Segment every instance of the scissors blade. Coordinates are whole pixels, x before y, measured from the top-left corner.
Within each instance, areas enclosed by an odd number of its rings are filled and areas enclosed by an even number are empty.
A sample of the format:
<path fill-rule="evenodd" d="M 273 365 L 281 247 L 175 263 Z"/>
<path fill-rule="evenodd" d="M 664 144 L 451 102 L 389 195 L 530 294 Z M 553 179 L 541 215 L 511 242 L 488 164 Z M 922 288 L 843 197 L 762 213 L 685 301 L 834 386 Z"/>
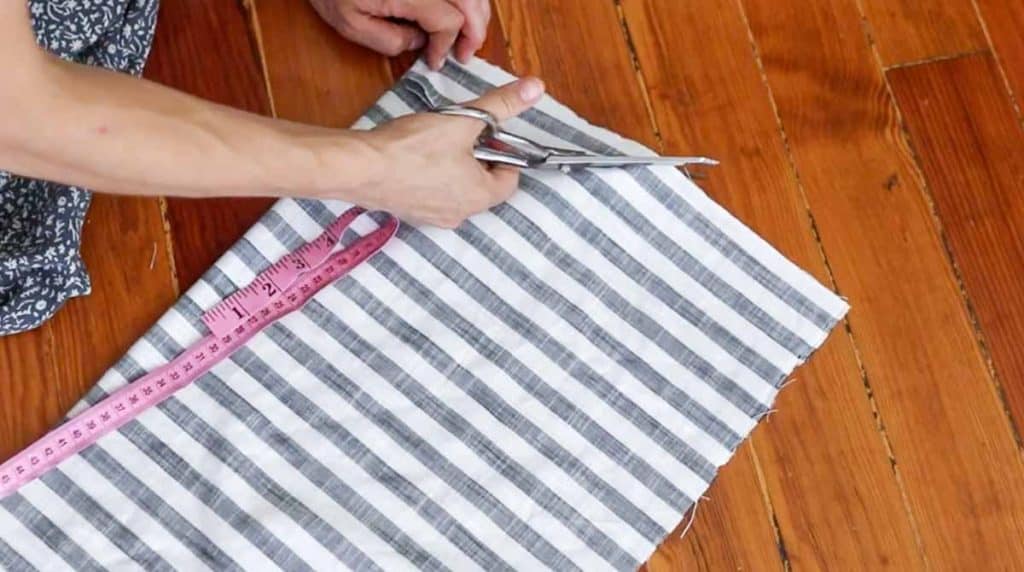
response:
<path fill-rule="evenodd" d="M 599 167 L 618 167 L 642 165 L 647 166 L 682 166 L 701 165 L 712 166 L 719 165 L 718 161 L 707 157 L 691 156 L 637 156 L 553 155 L 548 157 L 540 168 L 576 168 Z"/>

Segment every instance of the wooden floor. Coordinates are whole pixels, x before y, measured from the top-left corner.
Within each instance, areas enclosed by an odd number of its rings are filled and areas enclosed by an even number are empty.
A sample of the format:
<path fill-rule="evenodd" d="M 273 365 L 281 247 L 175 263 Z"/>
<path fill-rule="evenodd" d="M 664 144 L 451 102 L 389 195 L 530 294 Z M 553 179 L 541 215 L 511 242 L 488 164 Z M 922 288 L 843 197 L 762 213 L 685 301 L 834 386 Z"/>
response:
<path fill-rule="evenodd" d="M 702 184 L 712 196 L 805 268 L 850 300 L 853 310 L 819 353 L 795 374 L 777 402 L 778 412 L 756 430 L 710 489 L 686 538 L 670 537 L 647 564 L 651 570 L 915 570 L 1024 570 L 1024 468 L 1021 435 L 1024 418 L 1024 126 L 1024 1 L 999 0 L 499 0 L 485 57 L 520 74 L 540 74 L 554 95 L 587 117 L 669 154 L 709 153 L 723 162 Z M 98 197 L 88 217 L 84 251 L 95 284 L 92 296 L 69 303 L 56 319 L 37 331 L 0 340 L 0 460 L 43 433 L 79 396 L 267 207 L 268 201 L 199 201 Z M 345 127 L 385 89 L 409 61 L 389 62 L 338 39 L 301 0 L 165 0 L 147 77 L 228 105 L 298 121 Z"/>

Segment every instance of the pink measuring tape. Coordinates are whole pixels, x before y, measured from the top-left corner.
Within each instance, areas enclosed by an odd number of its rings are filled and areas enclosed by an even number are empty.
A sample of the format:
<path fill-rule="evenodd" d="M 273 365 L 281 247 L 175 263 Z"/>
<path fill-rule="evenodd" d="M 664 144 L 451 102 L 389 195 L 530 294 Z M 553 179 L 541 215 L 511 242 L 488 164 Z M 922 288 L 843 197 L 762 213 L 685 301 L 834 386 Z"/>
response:
<path fill-rule="evenodd" d="M 344 249 L 336 250 L 343 232 L 366 211 L 353 207 L 341 215 L 317 238 L 284 257 L 259 275 L 252 283 L 223 300 L 203 315 L 202 320 L 211 333 L 191 346 L 169 363 L 120 389 L 57 428 L 0 466 L 0 499 L 8 496 L 69 457 L 77 453 L 193 382 L 273 322 L 300 308 L 321 289 L 343 276 L 381 249 L 398 230 L 398 221 L 392 216 L 381 226 Z"/>

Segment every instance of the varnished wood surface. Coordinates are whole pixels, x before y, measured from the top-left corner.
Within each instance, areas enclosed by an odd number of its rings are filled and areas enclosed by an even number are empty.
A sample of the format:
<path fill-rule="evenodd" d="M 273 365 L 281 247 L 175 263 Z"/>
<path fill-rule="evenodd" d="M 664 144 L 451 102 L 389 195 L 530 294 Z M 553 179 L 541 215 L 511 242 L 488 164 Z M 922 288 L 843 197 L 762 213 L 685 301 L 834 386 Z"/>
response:
<path fill-rule="evenodd" d="M 712 196 L 818 279 L 829 284 L 829 274 L 815 238 L 800 183 L 791 167 L 761 71 L 745 41 L 748 35 L 740 6 L 730 0 L 713 0 L 703 3 L 671 3 L 628 0 L 623 3 L 623 12 L 651 98 L 652 107 L 667 153 L 707 152 L 729 167 L 712 173 L 704 186 Z M 914 544 L 912 528 L 901 514 L 904 505 L 866 396 L 852 341 L 845 332 L 837 332 L 829 344 L 791 378 L 797 381 L 782 392 L 776 405 L 780 412 L 803 411 L 798 415 L 776 415 L 755 432 L 751 448 L 762 468 L 765 489 L 789 562 L 826 567 L 829 562 L 843 562 L 854 568 L 912 568 L 921 563 L 914 553 L 903 548 Z M 750 478 L 750 489 L 732 513 L 758 501 L 754 496 L 757 480 Z M 678 27 L 702 29 L 701 35 L 676 34 Z M 672 54 L 699 52 L 705 57 L 676 59 Z M 715 484 L 709 494 L 708 509 L 718 503 Z M 726 568 L 729 560 L 704 567 L 710 570 Z M 850 471 L 852 453 L 856 451 L 858 471 Z"/>
<path fill-rule="evenodd" d="M 892 450 L 894 475 L 906 498 L 906 514 L 916 532 L 926 564 L 964 570 L 984 561 L 996 569 L 1012 569 L 1024 561 L 1024 548 L 1017 529 L 1024 506 L 1024 476 L 1019 449 L 1005 415 L 932 213 L 886 82 L 864 30 L 863 15 L 855 4 L 841 0 L 743 0 L 743 5 L 795 166 L 837 287 L 852 303 L 848 324 L 880 422 L 882 437 Z"/>
<path fill-rule="evenodd" d="M 1014 113 L 1008 99 L 1004 96 L 998 70 L 991 55 L 978 55 L 939 62 L 935 65 L 896 69 L 889 74 L 894 94 L 900 106 L 939 218 L 986 342 L 986 346 L 1000 378 L 1003 395 L 1014 418 L 1024 421 L 1024 353 L 1018 340 L 1024 339 L 1024 238 L 1024 133 L 1014 122 L 1005 120 Z"/>
<path fill-rule="evenodd" d="M 1024 32 L 1024 2 L 997 0 L 977 0 L 978 9 L 986 25 L 985 28 L 992 45 L 991 53 L 1000 63 L 998 71 L 1006 80 L 1011 93 L 1015 98 L 1017 115 L 1024 121 L 1021 105 L 1024 100 Z"/>
<path fill-rule="evenodd" d="M 1024 570 L 1024 466 L 1020 438 L 1024 414 L 1024 130 L 1019 106 L 1024 88 L 1024 5 L 1014 0 L 681 0 L 498 0 L 484 57 L 519 74 L 541 74 L 553 94 L 587 117 L 668 154 L 706 153 L 724 161 L 702 184 L 710 195 L 806 269 L 850 300 L 853 310 L 811 362 L 797 371 L 778 399 L 776 413 L 758 427 L 709 490 L 686 537 L 671 534 L 646 565 L 652 570 Z M 0 460 L 43 433 L 198 275 L 258 217 L 269 201 L 183 201 L 97 196 L 86 225 L 84 254 L 93 278 L 93 295 L 70 302 L 53 321 L 30 333 L 0 339 Z M 386 59 L 341 40 L 301 0 L 162 0 L 159 31 L 146 76 L 219 103 L 281 118 L 339 127 L 350 124 L 411 61 Z"/>
<path fill-rule="evenodd" d="M 980 50 L 987 46 L 980 20 L 976 16 L 973 0 L 860 0 L 867 19 L 865 25 L 869 35 L 873 38 L 884 65 L 902 65 L 955 56 Z"/>

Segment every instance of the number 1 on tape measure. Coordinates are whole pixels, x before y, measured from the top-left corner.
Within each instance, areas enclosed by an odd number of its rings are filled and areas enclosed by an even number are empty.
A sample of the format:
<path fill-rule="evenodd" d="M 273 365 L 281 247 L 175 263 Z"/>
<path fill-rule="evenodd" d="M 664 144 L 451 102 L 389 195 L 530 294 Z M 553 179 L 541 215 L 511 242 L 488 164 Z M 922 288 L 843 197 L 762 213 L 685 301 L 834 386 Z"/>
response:
<path fill-rule="evenodd" d="M 106 434 L 117 429 L 146 410 L 160 403 L 201 376 L 279 318 L 300 308 L 320 290 L 346 274 L 381 249 L 397 231 L 398 221 L 393 216 L 373 231 L 361 237 L 348 247 L 337 250 L 342 234 L 354 220 L 365 213 L 364 209 L 352 208 L 341 215 L 317 238 L 285 256 L 260 274 L 247 286 L 227 297 L 204 314 L 202 320 L 211 333 L 191 346 L 169 363 L 120 389 L 57 428 L 0 466 L 0 498 L 6 497 L 66 459 L 84 449 Z"/>

